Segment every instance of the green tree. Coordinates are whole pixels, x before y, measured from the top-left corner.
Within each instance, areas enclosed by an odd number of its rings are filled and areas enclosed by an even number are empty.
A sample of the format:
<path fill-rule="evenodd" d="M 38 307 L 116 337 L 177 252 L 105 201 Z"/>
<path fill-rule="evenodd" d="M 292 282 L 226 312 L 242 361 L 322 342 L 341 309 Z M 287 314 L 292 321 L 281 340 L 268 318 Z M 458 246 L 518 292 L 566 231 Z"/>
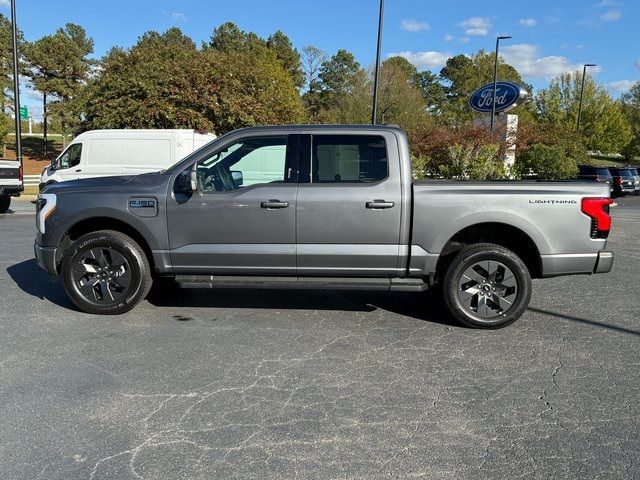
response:
<path fill-rule="evenodd" d="M 380 73 L 378 119 L 381 123 L 392 123 L 401 125 L 404 129 L 411 132 L 427 120 L 427 113 L 426 104 L 422 92 L 416 84 L 418 72 L 412 64 L 402 57 L 391 57 L 384 61 L 381 66 Z"/>
<path fill-rule="evenodd" d="M 354 118 L 352 114 L 346 112 L 346 108 L 352 108 L 359 104 L 363 89 L 366 89 L 366 75 L 352 53 L 341 49 L 329 59 L 322 62 L 318 70 L 317 80 L 312 83 L 308 92 L 304 95 L 303 99 L 308 111 L 311 120 L 323 122 L 336 121 L 329 118 L 337 116 L 344 120 L 339 123 L 350 123 L 345 118 Z M 343 112 L 338 111 L 343 107 Z M 330 110 L 332 114 L 327 115 Z"/>
<path fill-rule="evenodd" d="M 243 31 L 233 22 L 227 22 L 215 28 L 214 29 L 208 47 L 220 52 L 229 53 L 245 52 L 254 48 L 258 48 L 266 46 L 265 42 L 253 32 L 248 33 Z"/>
<path fill-rule="evenodd" d="M 205 73 L 214 88 L 216 100 L 211 117 L 218 133 L 223 133 L 240 127 L 253 125 L 299 123 L 304 117 L 304 112 L 298 91 L 289 73 L 271 51 L 265 48 L 258 48 L 251 51 L 226 53 L 210 50 L 205 51 Z"/>
<path fill-rule="evenodd" d="M 4 15 L 0 13 L 0 87 L 2 90 L 2 95 L 0 98 L 0 109 L 1 113 L 5 113 L 5 107 L 8 101 L 13 98 L 13 57 L 12 34 L 12 29 L 10 20 Z M 19 29 L 18 34 L 18 47 L 21 52 L 25 44 L 22 33 Z"/>
<path fill-rule="evenodd" d="M 493 81 L 493 77 L 495 58 L 492 53 L 480 50 L 473 56 L 459 55 L 449 58 L 439 74 L 446 86 L 446 95 L 447 99 L 443 109 L 443 114 L 448 118 L 456 122 L 467 121 L 472 118 L 472 112 L 468 105 L 469 98 L 474 91 L 483 85 Z M 498 79 L 508 81 L 512 81 L 521 85 L 528 91 L 532 92 L 532 87 L 526 84 L 516 69 L 500 58 L 498 64 Z M 513 113 L 523 114 L 528 106 L 524 105 L 516 108 Z"/>
<path fill-rule="evenodd" d="M 632 160 L 636 157 L 640 157 L 640 82 L 636 82 L 629 91 L 621 96 L 621 104 L 623 113 L 631 129 L 631 137 L 627 145 L 623 147 L 622 152 L 628 160 Z"/>
<path fill-rule="evenodd" d="M 631 138 L 631 131 L 620 104 L 612 99 L 606 89 L 602 86 L 597 84 L 591 77 L 586 77 L 585 82 L 580 132 L 588 149 L 605 153 L 618 153 L 628 144 Z M 582 76 L 580 72 L 562 74 L 551 81 L 550 87 L 540 91 L 536 99 L 537 107 L 542 121 L 551 125 L 571 129 L 576 127 Z"/>
<path fill-rule="evenodd" d="M 60 28 L 52 35 L 48 35 L 25 45 L 25 54 L 30 66 L 27 71 L 27 75 L 35 89 L 43 93 L 43 103 L 46 125 L 48 108 L 47 96 L 51 95 L 54 100 L 51 104 L 51 113 L 61 122 L 63 134 L 68 127 L 76 128 L 80 120 L 77 107 L 74 103 L 78 98 L 89 77 L 92 62 L 88 57 L 93 51 L 93 41 L 82 27 L 69 22 L 64 28 Z"/>
<path fill-rule="evenodd" d="M 424 100 L 426 104 L 427 110 L 435 114 L 440 113 L 446 101 L 446 90 L 440 81 L 438 76 L 427 70 L 419 72 L 416 72 L 414 82 L 416 86 L 421 92 Z"/>
<path fill-rule="evenodd" d="M 83 98 L 84 129 L 115 128 L 188 128 L 213 130 L 214 109 L 217 99 L 215 86 L 204 65 L 202 56 L 193 41 L 177 28 L 172 28 L 164 33 L 146 32 L 130 50 L 115 47 L 103 58 L 100 71 L 90 82 Z"/>
<path fill-rule="evenodd" d="M 296 87 L 301 88 L 305 85 L 305 76 L 302 67 L 300 54 L 293 46 L 289 38 L 282 31 L 278 30 L 267 39 L 266 43 L 267 47 L 275 53 L 277 58 L 291 77 Z"/>

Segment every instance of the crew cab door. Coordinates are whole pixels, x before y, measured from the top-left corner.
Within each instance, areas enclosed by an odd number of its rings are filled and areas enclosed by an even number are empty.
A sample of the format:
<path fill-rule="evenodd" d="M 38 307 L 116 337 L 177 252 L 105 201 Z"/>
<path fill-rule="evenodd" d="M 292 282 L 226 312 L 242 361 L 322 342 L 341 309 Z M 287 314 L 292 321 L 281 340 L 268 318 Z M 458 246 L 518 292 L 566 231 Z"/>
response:
<path fill-rule="evenodd" d="M 297 183 L 297 142 L 292 142 L 289 135 L 247 136 L 220 146 L 188 168 L 196 170 L 198 189 L 192 194 L 171 193 L 167 203 L 168 229 L 171 259 L 175 273 L 250 275 L 295 275 L 296 268 L 295 247 L 295 226 Z"/>
<path fill-rule="evenodd" d="M 399 245 L 402 213 L 403 209 L 399 157 L 396 140 L 392 133 L 376 131 L 372 133 L 354 134 L 322 134 L 312 133 L 301 138 L 300 178 L 297 207 L 297 259 L 299 275 L 326 276 L 396 276 L 398 271 Z"/>

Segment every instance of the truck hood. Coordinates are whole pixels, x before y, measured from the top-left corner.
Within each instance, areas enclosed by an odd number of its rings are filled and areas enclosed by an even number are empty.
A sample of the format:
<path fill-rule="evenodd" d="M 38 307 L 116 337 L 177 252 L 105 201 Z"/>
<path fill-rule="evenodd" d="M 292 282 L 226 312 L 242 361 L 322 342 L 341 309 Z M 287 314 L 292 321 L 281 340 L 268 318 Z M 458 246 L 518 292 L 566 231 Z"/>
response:
<path fill-rule="evenodd" d="M 150 173 L 138 175 L 120 176 L 100 177 L 67 181 L 51 184 L 44 188 L 43 193 L 52 193 L 57 194 L 83 192 L 100 192 L 118 190 L 118 191 L 127 190 L 134 194 L 139 190 L 146 190 L 147 188 L 156 186 L 166 181 L 169 176 L 159 173 Z"/>

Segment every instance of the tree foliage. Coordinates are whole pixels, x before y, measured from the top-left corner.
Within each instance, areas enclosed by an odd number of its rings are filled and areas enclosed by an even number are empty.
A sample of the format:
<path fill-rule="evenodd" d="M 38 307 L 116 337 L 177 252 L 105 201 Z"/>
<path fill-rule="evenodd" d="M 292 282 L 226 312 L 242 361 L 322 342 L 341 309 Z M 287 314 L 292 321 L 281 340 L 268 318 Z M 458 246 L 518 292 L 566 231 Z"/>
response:
<path fill-rule="evenodd" d="M 605 88 L 594 81 L 592 77 L 587 77 L 585 81 L 580 133 L 583 137 L 585 145 L 589 150 L 607 153 L 618 153 L 629 143 L 631 136 L 630 128 L 619 103 L 613 100 Z M 578 72 L 562 74 L 551 81 L 550 86 L 540 92 L 536 100 L 541 122 L 567 129 L 576 128 L 582 79 L 582 74 Z"/>
<path fill-rule="evenodd" d="M 629 91 L 621 97 L 621 105 L 623 113 L 631 130 L 631 137 L 628 143 L 623 147 L 622 152 L 628 160 L 632 160 L 636 157 L 640 157 L 640 82 L 636 82 Z"/>
<path fill-rule="evenodd" d="M 481 86 L 493 81 L 495 58 L 492 53 L 481 50 L 472 56 L 459 55 L 449 58 L 440 73 L 440 77 L 445 85 L 446 101 L 443 105 L 443 113 L 450 121 L 457 122 L 469 121 L 472 117 L 472 112 L 468 106 L 470 95 Z M 532 92 L 532 87 L 526 84 L 515 68 L 508 64 L 501 58 L 499 58 L 498 67 L 498 79 L 505 81 L 510 81 L 523 85 L 528 92 Z M 524 105 L 517 108 L 513 113 L 521 113 L 528 108 Z"/>
<path fill-rule="evenodd" d="M 90 83 L 84 96 L 84 129 L 113 128 L 169 128 L 186 127 L 209 130 L 213 129 L 213 107 L 216 101 L 214 87 L 202 65 L 200 53 L 193 41 L 177 28 L 172 28 L 163 34 L 152 32 L 145 33 L 131 49 L 113 48 L 102 60 L 100 72 Z"/>
<path fill-rule="evenodd" d="M 193 41 L 177 28 L 173 28 L 164 33 L 148 32 L 129 50 L 115 48 L 103 59 L 101 72 L 90 84 L 84 98 L 85 128 L 188 128 L 214 130 L 218 133 L 248 125 L 296 122 L 302 120 L 302 106 L 292 79 L 274 53 L 264 44 L 249 39 L 249 35 L 242 34 L 244 39 L 241 43 L 229 24 L 215 35 L 211 45 L 203 50 L 198 49 Z"/>
<path fill-rule="evenodd" d="M 52 35 L 47 35 L 35 41 L 25 45 L 25 54 L 29 67 L 26 72 L 34 88 L 45 94 L 49 94 L 53 96 L 51 112 L 60 122 L 64 131 L 65 126 L 75 127 L 79 121 L 77 106 L 73 103 L 78 99 L 89 77 L 92 63 L 88 56 L 93 52 L 94 43 L 82 27 L 69 22 L 64 28 L 60 28 Z"/>

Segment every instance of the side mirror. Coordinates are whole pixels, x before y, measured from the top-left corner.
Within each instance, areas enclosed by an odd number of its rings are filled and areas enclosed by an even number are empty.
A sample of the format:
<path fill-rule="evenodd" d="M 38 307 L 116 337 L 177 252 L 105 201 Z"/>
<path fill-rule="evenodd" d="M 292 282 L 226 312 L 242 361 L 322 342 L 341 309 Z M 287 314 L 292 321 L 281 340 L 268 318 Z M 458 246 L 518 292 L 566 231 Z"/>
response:
<path fill-rule="evenodd" d="M 243 185 L 243 175 L 242 171 L 231 171 L 231 173 L 234 185 L 237 189 Z"/>
<path fill-rule="evenodd" d="M 176 193 L 191 194 L 197 190 L 197 175 L 195 169 L 190 169 L 184 171 L 180 173 L 176 180 L 174 191 Z"/>

